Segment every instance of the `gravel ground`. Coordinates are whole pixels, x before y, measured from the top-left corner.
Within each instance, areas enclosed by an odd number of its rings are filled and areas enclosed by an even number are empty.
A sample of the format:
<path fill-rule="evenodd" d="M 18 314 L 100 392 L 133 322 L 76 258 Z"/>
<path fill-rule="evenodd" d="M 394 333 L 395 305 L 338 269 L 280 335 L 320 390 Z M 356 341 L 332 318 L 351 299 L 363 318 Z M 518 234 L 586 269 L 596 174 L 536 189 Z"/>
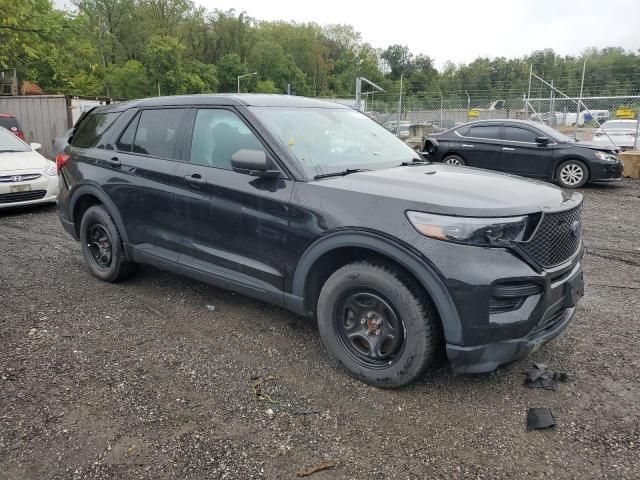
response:
<path fill-rule="evenodd" d="M 454 377 L 444 365 L 410 387 L 394 391 L 376 389 L 349 378 L 328 359 L 313 324 L 282 309 L 148 267 L 130 282 L 115 285 L 98 282 L 84 267 L 79 245 L 62 230 L 53 207 L 0 213 L 0 478 L 85 478 L 294 478 L 299 469 L 328 460 L 336 466 L 313 474 L 312 479 L 343 478 L 514 478 L 548 476 L 562 478 L 638 478 L 640 474 L 640 304 L 640 181 L 625 180 L 619 184 L 585 188 L 586 291 L 575 320 L 561 337 L 536 352 L 529 360 L 490 375 Z M 522 370 L 533 360 L 545 362 L 553 369 L 571 372 L 575 378 L 554 392 L 524 388 Z M 525 432 L 526 409 L 533 406 L 550 406 L 559 424 L 552 430 Z"/>

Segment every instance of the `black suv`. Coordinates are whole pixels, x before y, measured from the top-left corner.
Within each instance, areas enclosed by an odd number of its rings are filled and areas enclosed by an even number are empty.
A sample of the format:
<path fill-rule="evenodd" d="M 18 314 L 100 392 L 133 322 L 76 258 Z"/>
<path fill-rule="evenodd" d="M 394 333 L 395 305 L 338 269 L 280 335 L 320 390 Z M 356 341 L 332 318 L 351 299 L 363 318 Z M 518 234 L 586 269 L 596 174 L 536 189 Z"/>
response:
<path fill-rule="evenodd" d="M 486 120 L 468 123 L 440 134 L 434 134 L 426 139 L 423 153 L 431 160 L 456 165 L 466 165 L 557 182 L 561 186 L 567 188 L 577 188 L 582 186 L 588 181 L 603 181 L 620 180 L 624 164 L 617 158 L 617 151 L 609 148 L 578 142 L 545 124 L 521 120 Z"/>
<path fill-rule="evenodd" d="M 337 104 L 290 96 L 254 95 L 204 95 L 147 99 L 97 108 L 80 120 L 64 153 L 56 157 L 61 181 L 58 212 L 64 228 L 79 241 L 87 264 L 94 275 L 108 282 L 126 280 L 142 262 L 268 301 L 316 319 L 326 348 L 350 374 L 370 384 L 391 387 L 407 384 L 423 373 L 442 346 L 456 372 L 486 372 L 526 356 L 531 350 L 561 333 L 572 319 L 582 290 L 581 194 L 567 195 L 556 187 L 476 169 L 427 163 L 395 136 L 359 112 Z"/>

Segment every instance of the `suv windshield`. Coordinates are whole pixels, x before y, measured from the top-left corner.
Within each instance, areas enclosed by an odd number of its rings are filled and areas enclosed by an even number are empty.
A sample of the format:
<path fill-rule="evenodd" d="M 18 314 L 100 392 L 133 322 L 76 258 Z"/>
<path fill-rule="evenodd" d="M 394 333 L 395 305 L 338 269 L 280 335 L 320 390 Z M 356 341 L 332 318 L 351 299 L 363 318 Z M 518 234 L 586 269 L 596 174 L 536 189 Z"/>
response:
<path fill-rule="evenodd" d="M 359 112 L 348 109 L 269 107 L 252 107 L 251 109 L 269 129 L 280 142 L 311 172 L 312 176 L 343 171 L 347 169 L 380 169 L 395 166 L 403 162 L 409 162 L 418 157 L 417 153 L 379 124 Z"/>
<path fill-rule="evenodd" d="M 16 136 L 4 128 L 0 127 L 0 153 L 5 152 L 25 152 L 30 150 L 30 148 Z"/>

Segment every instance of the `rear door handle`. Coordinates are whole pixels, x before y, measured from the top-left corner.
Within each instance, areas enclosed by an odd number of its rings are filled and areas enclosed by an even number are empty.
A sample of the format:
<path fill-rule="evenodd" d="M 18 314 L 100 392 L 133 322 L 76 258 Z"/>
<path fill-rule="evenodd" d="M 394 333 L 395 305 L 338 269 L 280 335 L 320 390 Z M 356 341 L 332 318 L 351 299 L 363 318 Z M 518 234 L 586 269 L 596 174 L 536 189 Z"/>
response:
<path fill-rule="evenodd" d="M 183 178 L 192 186 L 198 188 L 198 187 L 207 183 L 205 179 L 204 180 L 200 174 L 191 174 L 193 175 L 188 175 Z"/>
<path fill-rule="evenodd" d="M 502 147 L 502 150 L 505 151 L 515 151 L 515 148 L 507 147 Z"/>
<path fill-rule="evenodd" d="M 468 144 L 462 144 L 462 147 L 465 148 L 474 148 L 474 145 Z"/>

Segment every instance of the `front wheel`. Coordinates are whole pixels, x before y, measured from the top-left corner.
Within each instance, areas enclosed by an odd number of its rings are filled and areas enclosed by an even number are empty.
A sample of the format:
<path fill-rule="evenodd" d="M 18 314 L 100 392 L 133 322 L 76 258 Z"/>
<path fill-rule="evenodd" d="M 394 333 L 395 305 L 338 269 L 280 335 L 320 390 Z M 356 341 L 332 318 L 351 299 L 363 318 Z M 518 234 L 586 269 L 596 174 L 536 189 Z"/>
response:
<path fill-rule="evenodd" d="M 392 268 L 367 262 L 358 262 L 344 266 L 332 274 L 323 287 L 318 300 L 317 313 L 320 334 L 327 350 L 349 374 L 366 383 L 381 387 L 399 387 L 410 383 L 422 375 L 432 362 L 437 348 L 437 322 L 435 314 L 429 303 L 413 282 L 398 271 Z"/>
<path fill-rule="evenodd" d="M 585 164 L 577 160 L 569 160 L 562 163 L 558 168 L 556 176 L 556 179 L 559 185 L 565 188 L 578 188 L 583 186 L 587 182 L 589 174 Z"/>
<path fill-rule="evenodd" d="M 457 155 L 450 155 L 443 160 L 443 163 L 451 165 L 460 166 L 464 166 L 465 162 L 463 158 Z"/>

